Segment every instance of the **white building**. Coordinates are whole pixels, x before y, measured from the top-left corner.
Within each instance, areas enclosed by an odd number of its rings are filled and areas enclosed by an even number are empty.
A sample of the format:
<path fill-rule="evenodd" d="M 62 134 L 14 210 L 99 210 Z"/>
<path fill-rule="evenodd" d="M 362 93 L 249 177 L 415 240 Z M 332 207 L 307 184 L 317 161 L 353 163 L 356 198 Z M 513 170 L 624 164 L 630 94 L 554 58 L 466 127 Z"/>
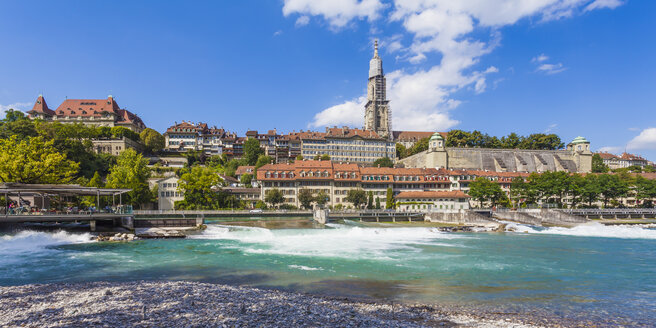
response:
<path fill-rule="evenodd" d="M 180 201 L 184 199 L 184 193 L 179 191 L 178 190 L 178 182 L 179 180 L 177 176 L 171 176 L 157 181 L 159 197 L 158 198 L 158 209 L 163 210 L 171 210 L 175 208 L 174 205 L 176 201 Z"/>

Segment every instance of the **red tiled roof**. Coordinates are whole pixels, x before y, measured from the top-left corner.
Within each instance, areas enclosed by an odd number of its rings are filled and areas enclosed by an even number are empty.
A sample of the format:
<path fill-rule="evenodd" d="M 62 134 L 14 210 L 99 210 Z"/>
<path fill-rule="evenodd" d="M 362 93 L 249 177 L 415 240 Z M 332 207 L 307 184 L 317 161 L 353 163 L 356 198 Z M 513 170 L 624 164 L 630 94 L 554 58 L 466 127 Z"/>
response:
<path fill-rule="evenodd" d="M 416 191 L 402 192 L 398 194 L 395 198 L 402 198 L 406 199 L 411 198 L 470 198 L 472 197 L 459 190 L 455 190 L 453 191 Z"/>
<path fill-rule="evenodd" d="M 395 141 L 399 141 L 414 142 L 418 141 L 424 138 L 430 138 L 435 132 L 413 131 L 393 131 L 393 136 Z M 448 134 L 447 132 L 439 132 L 445 140 Z"/>
<path fill-rule="evenodd" d="M 28 111 L 28 113 L 40 113 L 48 115 L 53 116 L 55 115 L 55 111 L 51 110 L 47 105 L 46 101 L 42 95 L 39 95 L 32 109 L 33 110 Z"/>
<path fill-rule="evenodd" d="M 619 157 L 613 154 L 612 154 L 605 152 L 601 152 L 597 153 L 601 158 L 606 160 L 613 159 L 619 159 Z"/>
<path fill-rule="evenodd" d="M 67 99 L 54 111 L 54 115 L 61 117 L 94 117 L 99 118 L 105 113 L 113 114 L 116 118 L 117 122 L 133 123 L 134 124 L 145 126 L 142 120 L 137 115 L 119 107 L 115 100 L 111 96 L 106 99 Z"/>
<path fill-rule="evenodd" d="M 236 168 L 235 175 L 250 174 L 252 174 L 255 168 L 255 166 L 240 166 Z"/>
<path fill-rule="evenodd" d="M 624 152 L 620 157 L 622 159 L 636 161 L 646 161 L 645 159 L 638 155 L 636 155 Z"/>

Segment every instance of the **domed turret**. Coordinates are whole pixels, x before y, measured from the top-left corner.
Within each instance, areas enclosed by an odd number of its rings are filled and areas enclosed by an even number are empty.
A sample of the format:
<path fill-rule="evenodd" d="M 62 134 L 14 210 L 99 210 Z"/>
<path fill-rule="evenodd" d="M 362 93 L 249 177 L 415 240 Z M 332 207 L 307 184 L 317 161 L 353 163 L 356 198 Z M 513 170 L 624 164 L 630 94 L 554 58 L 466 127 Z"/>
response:
<path fill-rule="evenodd" d="M 436 132 L 430 137 L 429 142 L 429 151 L 443 151 L 445 146 L 444 137 L 438 132 Z"/>

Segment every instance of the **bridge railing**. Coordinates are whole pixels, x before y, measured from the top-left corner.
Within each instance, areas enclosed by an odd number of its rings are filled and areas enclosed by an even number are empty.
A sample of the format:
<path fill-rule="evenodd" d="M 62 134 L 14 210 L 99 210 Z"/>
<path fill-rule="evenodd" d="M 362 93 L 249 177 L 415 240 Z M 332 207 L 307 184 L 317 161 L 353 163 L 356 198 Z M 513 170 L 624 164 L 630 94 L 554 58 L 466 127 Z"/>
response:
<path fill-rule="evenodd" d="M 292 215 L 295 214 L 310 214 L 313 212 L 310 210 L 291 210 L 277 209 L 275 210 L 264 210 L 260 211 L 246 210 L 135 210 L 132 212 L 136 215 L 196 215 L 219 214 L 223 214 L 227 215 L 232 214 L 248 214 L 269 213 L 284 213 Z"/>
<path fill-rule="evenodd" d="M 626 208 L 624 209 L 562 209 L 558 210 L 565 213 L 577 215 L 578 214 L 584 215 L 587 214 L 641 214 L 645 213 L 652 214 L 656 213 L 656 208 Z"/>

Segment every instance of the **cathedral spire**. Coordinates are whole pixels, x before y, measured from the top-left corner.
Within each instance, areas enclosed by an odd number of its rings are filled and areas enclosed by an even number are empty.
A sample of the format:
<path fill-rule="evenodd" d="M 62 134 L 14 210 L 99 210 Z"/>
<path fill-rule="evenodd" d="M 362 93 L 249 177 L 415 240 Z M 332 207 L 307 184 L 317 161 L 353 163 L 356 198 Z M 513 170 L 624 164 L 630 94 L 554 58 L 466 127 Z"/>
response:
<path fill-rule="evenodd" d="M 379 58 L 378 53 L 378 41 L 376 38 L 374 48 L 375 48 L 374 51 L 374 58 Z"/>
<path fill-rule="evenodd" d="M 379 57 L 378 52 L 378 44 L 377 40 L 375 40 L 374 49 L 374 55 L 372 59 L 370 61 L 369 78 L 371 78 L 377 76 L 382 76 L 383 74 L 382 63 L 382 59 Z"/>

